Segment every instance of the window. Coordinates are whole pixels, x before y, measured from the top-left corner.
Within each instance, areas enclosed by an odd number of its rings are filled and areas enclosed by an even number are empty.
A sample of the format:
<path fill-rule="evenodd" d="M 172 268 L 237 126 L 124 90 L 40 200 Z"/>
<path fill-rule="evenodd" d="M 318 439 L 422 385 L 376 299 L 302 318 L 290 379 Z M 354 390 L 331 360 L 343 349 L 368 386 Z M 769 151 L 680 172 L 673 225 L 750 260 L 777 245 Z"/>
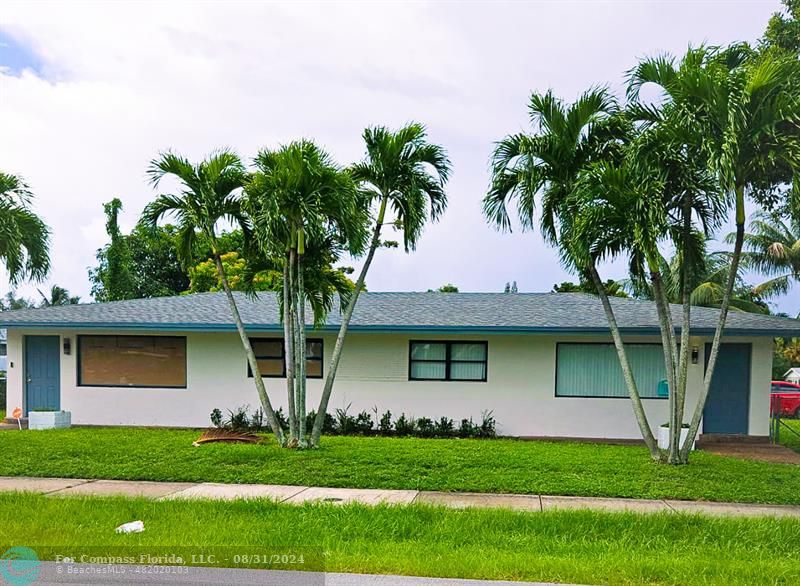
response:
<path fill-rule="evenodd" d="M 557 345 L 556 374 L 556 397 L 567 397 L 627 398 L 629 396 L 616 350 L 614 344 L 596 343 L 561 343 Z M 659 393 L 659 386 L 664 386 L 666 377 L 662 347 L 657 344 L 626 344 L 626 349 L 640 395 L 644 398 L 667 398 L 665 393 Z"/>
<path fill-rule="evenodd" d="M 483 382 L 487 381 L 487 342 L 450 342 L 428 341 L 410 341 L 409 380 L 475 381 Z"/>
<path fill-rule="evenodd" d="M 277 378 L 284 378 L 286 374 L 285 362 L 286 358 L 284 340 L 280 338 L 251 338 L 250 341 L 257 360 L 262 377 Z M 323 358 L 323 339 L 306 339 L 306 373 L 308 378 L 322 378 L 323 372 L 322 362 Z M 252 371 L 248 364 L 248 377 L 253 377 Z"/>
<path fill-rule="evenodd" d="M 90 335 L 78 337 L 78 386 L 186 388 L 186 337 Z"/>

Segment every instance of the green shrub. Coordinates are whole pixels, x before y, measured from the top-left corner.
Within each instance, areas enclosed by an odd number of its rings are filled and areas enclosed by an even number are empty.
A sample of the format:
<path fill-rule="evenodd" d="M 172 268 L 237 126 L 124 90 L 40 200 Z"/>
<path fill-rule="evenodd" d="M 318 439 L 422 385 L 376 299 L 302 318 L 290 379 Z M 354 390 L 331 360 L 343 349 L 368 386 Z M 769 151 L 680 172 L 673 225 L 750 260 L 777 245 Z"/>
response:
<path fill-rule="evenodd" d="M 397 435 L 401 436 L 405 436 L 412 435 L 415 430 L 415 426 L 413 418 L 409 420 L 406 418 L 405 413 L 401 413 L 400 417 L 396 420 L 395 425 L 395 431 Z"/>
<path fill-rule="evenodd" d="M 481 425 L 479 426 L 478 437 L 483 438 L 492 438 L 496 437 L 496 421 L 491 410 L 483 411 L 481 415 L 482 419 Z"/>
<path fill-rule="evenodd" d="M 373 408 L 374 417 L 365 410 L 354 416 L 349 414 L 351 403 L 344 408 L 335 410 L 334 414 L 326 413 L 323 425 L 323 435 L 370 435 L 431 438 L 447 438 L 451 437 L 470 438 L 496 438 L 496 421 L 491 410 L 481 412 L 481 421 L 478 425 L 471 419 L 462 419 L 460 425 L 456 429 L 453 419 L 443 416 L 436 420 L 426 417 L 415 418 L 402 413 L 393 424 L 391 411 L 387 410 L 378 418 L 378 407 Z M 237 431 L 270 432 L 270 427 L 265 420 L 263 411 L 260 407 L 250 414 L 248 405 L 227 411 L 229 415 L 225 419 L 221 410 L 216 407 L 210 414 L 211 423 L 215 427 Z M 281 408 L 274 412 L 283 431 L 288 431 L 288 419 Z M 316 412 L 311 410 L 306 416 L 306 429 L 309 434 L 315 422 Z"/>
<path fill-rule="evenodd" d="M 391 411 L 387 410 L 381 417 L 378 424 L 378 429 L 379 433 L 383 435 L 387 435 L 391 434 L 393 427 L 391 419 L 392 417 Z"/>
<path fill-rule="evenodd" d="M 454 423 L 452 419 L 446 417 L 442 417 L 435 423 L 435 435 L 438 437 L 450 437 L 454 435 Z"/>
<path fill-rule="evenodd" d="M 349 404 L 343 409 L 336 409 L 334 418 L 337 431 L 343 435 L 351 434 L 356 428 L 356 418 L 348 414 L 351 404 Z"/>
<path fill-rule="evenodd" d="M 418 436 L 424 438 L 429 438 L 434 436 L 435 429 L 434 422 L 430 418 L 424 417 L 420 417 L 416 422 L 416 431 Z"/>
<path fill-rule="evenodd" d="M 366 411 L 363 411 L 357 415 L 354 422 L 354 432 L 364 434 L 371 432 L 373 429 L 373 420 L 370 414 Z"/>

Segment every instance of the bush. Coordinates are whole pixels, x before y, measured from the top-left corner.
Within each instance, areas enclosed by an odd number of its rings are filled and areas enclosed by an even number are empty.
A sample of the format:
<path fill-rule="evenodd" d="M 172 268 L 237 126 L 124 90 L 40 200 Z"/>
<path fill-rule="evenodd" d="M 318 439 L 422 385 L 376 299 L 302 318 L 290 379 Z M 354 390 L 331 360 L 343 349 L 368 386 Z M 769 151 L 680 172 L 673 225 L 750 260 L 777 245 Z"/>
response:
<path fill-rule="evenodd" d="M 488 410 L 481 413 L 482 421 L 479 428 L 478 437 L 483 438 L 492 438 L 496 437 L 496 422 L 493 416 L 493 411 Z"/>
<path fill-rule="evenodd" d="M 356 418 L 348 414 L 351 404 L 349 404 L 343 409 L 336 409 L 334 418 L 336 429 L 340 434 L 345 435 L 352 433 L 356 427 Z"/>
<path fill-rule="evenodd" d="M 370 414 L 366 411 L 363 411 L 357 415 L 354 422 L 354 429 L 356 433 L 366 434 L 372 431 L 373 427 L 373 420 Z"/>
<path fill-rule="evenodd" d="M 280 426 L 283 431 L 288 430 L 289 426 L 288 417 L 284 415 L 282 408 L 279 408 L 275 413 L 276 418 Z"/>
<path fill-rule="evenodd" d="M 474 422 L 472 418 L 462 420 L 456 429 L 453 419 L 444 416 L 435 421 L 427 417 L 414 418 L 403 413 L 392 423 L 392 412 L 387 410 L 378 418 L 378 407 L 373 408 L 374 418 L 368 411 L 363 411 L 355 416 L 349 414 L 351 403 L 343 409 L 336 409 L 334 414 L 326 413 L 323 425 L 323 435 L 371 435 L 431 438 L 492 438 L 496 437 L 496 421 L 491 410 L 486 410 L 481 413 L 481 420 L 479 424 Z M 228 412 L 228 417 L 224 418 L 220 409 L 216 408 L 210 413 L 210 420 L 214 427 L 236 431 L 271 431 L 261 408 L 256 409 L 250 416 L 249 406 L 245 405 Z M 288 420 L 281 408 L 274 412 L 282 429 L 288 430 Z M 306 417 L 306 428 L 308 433 L 312 431 L 317 412 L 311 410 Z"/>
<path fill-rule="evenodd" d="M 391 411 L 387 410 L 381 417 L 378 424 L 378 432 L 383 435 L 387 435 L 391 434 L 393 427 L 391 419 L 392 417 Z"/>
<path fill-rule="evenodd" d="M 454 435 L 454 423 L 452 419 L 446 417 L 442 417 L 435 423 L 435 435 L 439 437 L 450 437 Z"/>
<path fill-rule="evenodd" d="M 249 412 L 249 405 L 237 407 L 234 411 L 228 410 L 228 417 L 225 419 L 220 409 L 214 408 L 210 414 L 210 420 L 213 426 L 217 428 L 235 431 L 250 431 L 254 432 L 265 431 L 269 431 L 269 426 L 265 421 L 263 410 L 259 408 L 254 411 L 251 416 Z M 285 424 L 286 420 L 280 411 L 275 414 L 281 422 Z"/>
<path fill-rule="evenodd" d="M 240 406 L 234 411 L 228 410 L 229 416 L 225 423 L 225 428 L 235 431 L 249 431 L 250 427 L 250 421 L 248 413 L 248 406 Z"/>
<path fill-rule="evenodd" d="M 418 436 L 424 438 L 429 438 L 434 436 L 435 429 L 434 422 L 430 418 L 424 417 L 420 417 L 416 422 L 416 431 Z"/>
<path fill-rule="evenodd" d="M 471 438 L 478 437 L 478 432 L 479 428 L 472 420 L 472 418 L 468 419 L 462 419 L 458 432 L 458 437 L 463 438 Z"/>
<path fill-rule="evenodd" d="M 415 423 L 413 419 L 406 419 L 405 413 L 401 413 L 400 417 L 396 420 L 395 425 L 395 430 L 397 435 L 402 436 L 407 436 L 413 434 L 415 430 Z"/>
<path fill-rule="evenodd" d="M 324 419 L 322 432 L 326 435 L 333 435 L 337 434 L 336 423 L 335 419 L 331 414 L 326 412 Z M 312 430 L 316 417 L 316 411 L 313 410 L 307 414 L 306 421 L 306 427 L 309 432 Z"/>

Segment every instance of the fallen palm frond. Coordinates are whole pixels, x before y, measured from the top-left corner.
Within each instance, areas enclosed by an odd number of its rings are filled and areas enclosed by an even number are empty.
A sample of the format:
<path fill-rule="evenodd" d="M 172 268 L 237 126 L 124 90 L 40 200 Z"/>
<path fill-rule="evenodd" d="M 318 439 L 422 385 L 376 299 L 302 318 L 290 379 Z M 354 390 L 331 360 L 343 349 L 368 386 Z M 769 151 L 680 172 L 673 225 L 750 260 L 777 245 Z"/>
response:
<path fill-rule="evenodd" d="M 229 443 L 259 443 L 262 438 L 253 433 L 214 428 L 205 430 L 202 434 L 192 445 L 197 446 L 206 443 L 222 442 Z"/>

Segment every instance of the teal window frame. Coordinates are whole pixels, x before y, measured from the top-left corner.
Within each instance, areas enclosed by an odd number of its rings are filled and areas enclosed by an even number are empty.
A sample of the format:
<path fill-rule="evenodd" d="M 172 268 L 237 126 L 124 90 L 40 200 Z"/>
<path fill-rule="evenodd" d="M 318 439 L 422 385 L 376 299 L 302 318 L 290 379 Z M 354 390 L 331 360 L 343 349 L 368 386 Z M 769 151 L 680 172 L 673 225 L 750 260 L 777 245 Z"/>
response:
<path fill-rule="evenodd" d="M 627 389 L 625 386 L 621 365 L 619 363 L 613 343 L 607 342 L 559 342 L 556 346 L 555 377 L 554 397 L 559 398 L 586 398 L 609 399 L 630 399 Z M 614 348 L 614 363 L 619 370 L 619 374 L 622 384 L 623 393 L 618 395 L 604 394 L 584 392 L 573 394 L 567 394 L 559 393 L 559 385 L 560 357 L 562 348 L 566 346 L 604 346 Z M 642 400 L 649 400 L 651 399 L 660 400 L 668 399 L 668 395 L 659 394 L 657 384 L 643 394 L 639 379 L 636 381 Z M 655 343 L 625 343 L 626 349 L 638 347 L 654 347 L 661 350 L 661 344 Z M 659 363 L 663 368 L 663 359 Z M 659 352 L 659 356 L 663 356 L 663 352 Z M 662 379 L 666 378 L 665 372 Z M 634 369 L 634 375 L 636 378 L 636 373 Z"/>

